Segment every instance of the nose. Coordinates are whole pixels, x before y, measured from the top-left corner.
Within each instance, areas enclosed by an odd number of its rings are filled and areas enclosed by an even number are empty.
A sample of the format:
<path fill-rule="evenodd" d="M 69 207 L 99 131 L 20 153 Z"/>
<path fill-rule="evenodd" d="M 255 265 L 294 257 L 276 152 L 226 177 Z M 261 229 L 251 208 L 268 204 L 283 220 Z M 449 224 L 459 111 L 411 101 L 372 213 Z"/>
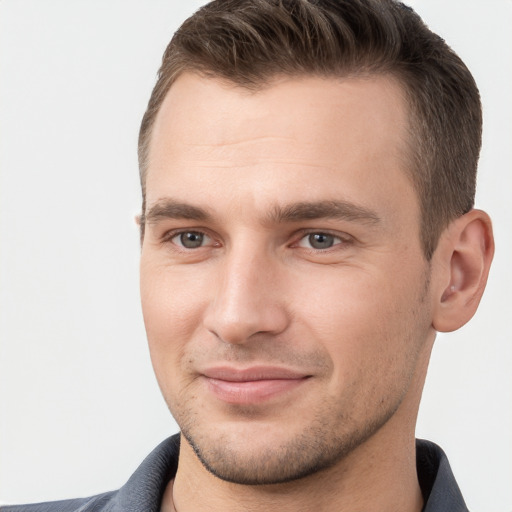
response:
<path fill-rule="evenodd" d="M 204 324 L 207 329 L 223 342 L 234 344 L 243 344 L 248 342 L 257 334 L 275 335 L 284 331 L 288 324 L 288 317 L 284 301 L 285 291 L 280 287 L 279 264 L 264 254 L 259 255 L 249 250 L 238 250 L 223 258 L 214 283 L 213 299 L 206 310 L 204 318 Z"/>

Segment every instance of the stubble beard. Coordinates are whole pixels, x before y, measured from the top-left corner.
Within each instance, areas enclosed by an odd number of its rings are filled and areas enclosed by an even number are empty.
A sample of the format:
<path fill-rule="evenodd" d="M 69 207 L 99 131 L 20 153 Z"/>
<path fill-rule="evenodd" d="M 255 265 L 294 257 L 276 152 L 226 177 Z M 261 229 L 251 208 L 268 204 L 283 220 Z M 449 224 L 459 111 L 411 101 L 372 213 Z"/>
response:
<path fill-rule="evenodd" d="M 328 421 L 330 405 L 318 412 L 313 420 L 299 433 L 294 433 L 288 438 L 278 443 L 268 442 L 262 448 L 261 443 L 251 449 L 252 439 L 236 439 L 234 443 L 231 435 L 217 435 L 213 429 L 201 430 L 193 420 L 195 414 L 190 411 L 182 415 L 178 422 L 181 426 L 181 432 L 205 469 L 215 476 L 225 481 L 243 485 L 265 485 L 280 484 L 298 480 L 331 468 L 347 457 L 350 453 L 381 429 L 398 409 L 403 397 L 382 409 L 363 425 L 354 425 L 353 419 L 339 415 L 334 422 Z M 245 449 L 240 449 L 241 442 L 245 445 Z"/>

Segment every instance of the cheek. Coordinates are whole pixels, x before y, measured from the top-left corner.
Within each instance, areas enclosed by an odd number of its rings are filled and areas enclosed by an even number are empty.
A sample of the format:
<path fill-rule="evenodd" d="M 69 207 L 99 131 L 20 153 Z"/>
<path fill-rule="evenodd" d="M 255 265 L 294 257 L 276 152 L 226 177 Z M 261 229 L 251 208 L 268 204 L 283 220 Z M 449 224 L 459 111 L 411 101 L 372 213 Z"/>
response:
<path fill-rule="evenodd" d="M 302 317 L 308 319 L 329 338 L 345 334 L 373 330 L 379 331 L 393 322 L 394 317 L 403 317 L 404 303 L 411 303 L 411 298 L 404 295 L 404 291 L 398 282 L 387 277 L 385 272 L 369 272 L 364 269 L 344 267 L 335 270 L 331 268 L 328 273 L 323 269 L 317 272 L 310 272 L 295 276 L 294 282 L 295 290 L 293 294 L 295 307 L 302 311 Z"/>
<path fill-rule="evenodd" d="M 295 314 L 322 344 L 333 360 L 336 374 L 333 380 L 358 379 L 364 374 L 368 378 L 389 378 L 404 371 L 409 371 L 418 348 L 427 335 L 429 327 L 427 305 L 425 298 L 425 277 L 421 273 L 389 267 L 387 272 L 369 272 L 361 269 L 345 268 L 328 276 L 309 274 L 307 280 L 297 290 L 295 294 L 303 299 L 296 304 L 303 314 Z"/>
<path fill-rule="evenodd" d="M 142 309 L 151 357 L 157 376 L 161 381 L 159 373 L 164 372 L 169 368 L 178 365 L 182 359 L 187 341 L 191 339 L 202 324 L 202 313 L 206 301 L 205 280 L 182 269 L 178 272 L 171 267 L 154 265 L 142 259 L 141 263 L 140 282 Z"/>

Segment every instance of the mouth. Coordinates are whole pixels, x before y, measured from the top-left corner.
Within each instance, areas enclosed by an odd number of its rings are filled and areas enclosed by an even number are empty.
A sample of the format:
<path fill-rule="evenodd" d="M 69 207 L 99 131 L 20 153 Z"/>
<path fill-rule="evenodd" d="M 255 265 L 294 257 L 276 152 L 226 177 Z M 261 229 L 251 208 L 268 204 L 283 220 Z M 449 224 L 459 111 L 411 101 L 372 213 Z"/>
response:
<path fill-rule="evenodd" d="M 229 404 L 239 404 L 244 405 L 261 403 L 285 394 L 295 390 L 308 380 L 312 376 L 285 368 L 260 366 L 242 369 L 238 369 L 227 367 L 220 367 L 210 368 L 201 373 L 205 380 L 209 391 L 218 399 Z"/>

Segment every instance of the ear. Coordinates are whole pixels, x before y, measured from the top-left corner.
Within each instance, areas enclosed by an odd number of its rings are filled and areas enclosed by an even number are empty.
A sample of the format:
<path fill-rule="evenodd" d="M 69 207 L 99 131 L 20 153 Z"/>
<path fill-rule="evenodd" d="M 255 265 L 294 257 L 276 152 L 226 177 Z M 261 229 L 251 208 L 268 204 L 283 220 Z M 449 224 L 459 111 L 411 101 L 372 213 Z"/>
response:
<path fill-rule="evenodd" d="M 433 309 L 433 327 L 439 332 L 448 332 L 458 329 L 470 320 L 476 311 L 485 288 L 490 267 L 494 252 L 494 242 L 491 221 L 488 215 L 480 210 L 473 210 L 452 222 L 441 235 L 438 246 L 433 256 L 433 261 L 435 276 L 435 290 Z"/>
<path fill-rule="evenodd" d="M 140 240 L 140 245 L 142 246 L 144 238 L 144 232 L 145 224 L 144 215 L 142 212 L 141 214 L 137 214 L 134 218 L 136 223 L 139 228 Z"/>

